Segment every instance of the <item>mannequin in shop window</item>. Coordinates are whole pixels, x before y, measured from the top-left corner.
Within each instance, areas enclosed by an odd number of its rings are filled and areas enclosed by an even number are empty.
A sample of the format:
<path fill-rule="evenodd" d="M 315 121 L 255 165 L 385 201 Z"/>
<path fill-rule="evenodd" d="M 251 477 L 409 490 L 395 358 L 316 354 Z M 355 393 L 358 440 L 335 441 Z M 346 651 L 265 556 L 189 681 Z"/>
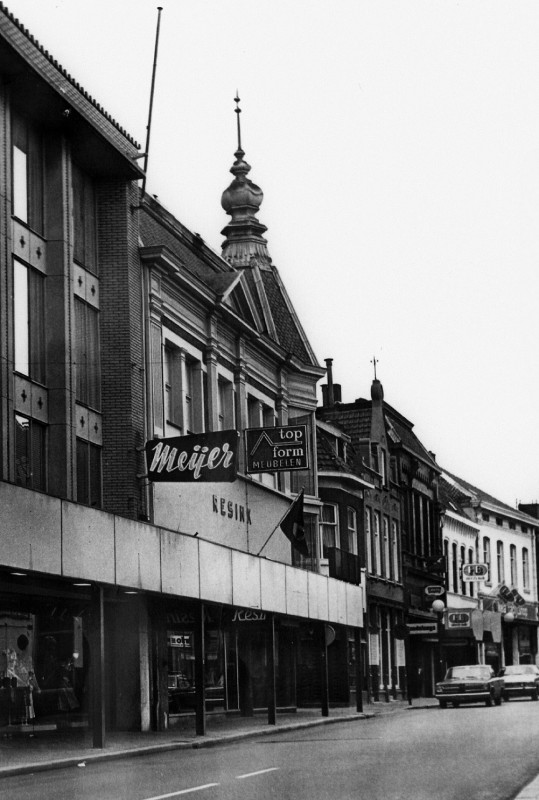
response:
<path fill-rule="evenodd" d="M 8 648 L 6 655 L 6 677 L 10 680 L 10 684 L 13 689 L 23 689 L 24 691 L 15 695 L 14 700 L 17 707 L 17 714 L 26 724 L 35 718 L 34 701 L 34 692 L 39 693 L 40 688 L 34 674 L 32 657 L 29 648 L 29 638 L 24 634 L 20 634 L 16 642 L 16 649 Z"/>

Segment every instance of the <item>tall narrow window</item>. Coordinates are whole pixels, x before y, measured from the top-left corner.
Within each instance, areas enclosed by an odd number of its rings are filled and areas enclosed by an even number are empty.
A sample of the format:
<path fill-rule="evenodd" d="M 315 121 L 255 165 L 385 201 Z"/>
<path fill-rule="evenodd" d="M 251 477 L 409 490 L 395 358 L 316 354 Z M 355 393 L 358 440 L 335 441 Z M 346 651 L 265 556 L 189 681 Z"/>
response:
<path fill-rule="evenodd" d="M 529 559 L 529 552 L 527 548 L 523 548 L 522 553 L 523 580 L 523 590 L 530 590 L 530 582 Z"/>
<path fill-rule="evenodd" d="M 185 404 L 185 433 L 190 434 L 195 432 L 194 427 L 194 411 L 193 402 L 194 380 L 194 374 L 193 364 L 186 360 L 185 365 L 184 398 Z"/>
<path fill-rule="evenodd" d="M 77 262 L 93 272 L 97 272 L 96 241 L 96 211 L 95 192 L 93 180 L 74 163 L 72 172 L 73 178 L 74 243 L 74 257 Z"/>
<path fill-rule="evenodd" d="M 101 485 L 102 481 L 101 476 L 101 448 L 85 440 L 77 439 L 77 502 L 94 507 L 101 507 L 101 502 L 102 492 Z"/>
<path fill-rule="evenodd" d="M 450 564 L 449 553 L 449 542 L 446 538 L 444 541 L 444 553 L 446 566 L 445 579 L 445 586 L 446 590 L 450 590 L 449 568 Z"/>
<path fill-rule="evenodd" d="M 253 428 L 260 427 L 262 423 L 261 416 L 261 402 L 256 398 L 250 395 L 247 399 L 247 423 L 249 428 Z"/>
<path fill-rule="evenodd" d="M 471 548 L 469 548 L 468 553 L 468 563 L 471 563 L 470 564 L 474 562 L 474 550 Z M 474 583 L 470 581 L 469 586 L 469 592 L 471 597 L 475 596 L 474 595 Z"/>
<path fill-rule="evenodd" d="M 511 544 L 510 549 L 510 564 L 511 580 L 511 584 L 513 587 L 517 587 L 517 563 L 516 546 Z"/>
<path fill-rule="evenodd" d="M 181 429 L 183 424 L 182 414 L 181 391 L 181 361 L 179 351 L 175 348 L 166 344 L 164 349 L 163 366 L 164 394 L 165 421 Z"/>
<path fill-rule="evenodd" d="M 503 542 L 498 540 L 497 545 L 497 581 L 502 584 L 505 580 L 504 557 Z"/>
<path fill-rule="evenodd" d="M 13 153 L 13 172 L 12 176 L 13 196 L 13 214 L 17 219 L 26 224 L 38 233 L 43 233 L 43 164 L 41 138 L 23 118 L 14 115 L 12 125 Z"/>
<path fill-rule="evenodd" d="M 392 564 L 390 556 L 390 533 L 389 518 L 384 514 L 383 521 L 383 536 L 384 558 L 384 574 L 386 578 L 392 577 Z"/>
<path fill-rule="evenodd" d="M 451 588 L 453 592 L 458 593 L 458 551 L 456 543 L 452 543 L 451 553 L 452 557 L 452 586 Z"/>
<path fill-rule="evenodd" d="M 463 579 L 463 575 L 462 568 L 465 563 L 465 546 L 460 546 L 460 563 L 459 567 L 460 585 L 460 593 L 466 596 L 467 584 Z"/>
<path fill-rule="evenodd" d="M 46 490 L 46 471 L 45 426 L 29 418 L 15 414 L 15 451 L 16 483 L 27 488 L 42 490 Z"/>
<path fill-rule="evenodd" d="M 348 551 L 356 556 L 358 552 L 357 535 L 357 515 L 355 509 L 347 506 L 347 539 Z"/>
<path fill-rule="evenodd" d="M 372 574 L 374 570 L 373 559 L 372 532 L 372 513 L 370 509 L 366 507 L 365 512 L 365 537 L 367 557 L 367 571 Z"/>
<path fill-rule="evenodd" d="M 40 273 L 15 260 L 14 265 L 14 326 L 15 370 L 20 373 L 40 383 L 45 383 L 45 336 L 44 313 L 44 278 Z"/>
<path fill-rule="evenodd" d="M 376 575 L 383 575 L 382 560 L 382 556 L 380 536 L 380 512 L 375 511 L 373 516 L 374 530 L 374 552 L 376 564 Z"/>
<path fill-rule="evenodd" d="M 328 549 L 338 547 L 338 510 L 336 505 L 332 504 L 323 504 L 321 511 L 320 522 L 322 537 L 322 543 L 323 557 L 328 559 Z"/>
<path fill-rule="evenodd" d="M 98 319 L 98 312 L 93 308 L 75 297 L 75 355 L 76 377 L 76 399 L 81 403 L 96 409 L 100 409 L 100 369 Z"/>
<path fill-rule="evenodd" d="M 490 539 L 487 537 L 483 537 L 483 562 L 488 565 L 489 570 L 488 574 L 487 583 L 489 583 L 492 581 L 491 566 L 491 560 Z"/>
<path fill-rule="evenodd" d="M 391 524 L 392 530 L 392 541 L 391 545 L 393 565 L 393 578 L 396 582 L 400 580 L 400 553 L 399 546 L 398 525 L 396 521 L 393 519 Z"/>
<path fill-rule="evenodd" d="M 225 430 L 234 428 L 235 421 L 234 418 L 234 397 L 233 384 L 223 378 L 219 378 L 218 383 L 218 430 Z"/>

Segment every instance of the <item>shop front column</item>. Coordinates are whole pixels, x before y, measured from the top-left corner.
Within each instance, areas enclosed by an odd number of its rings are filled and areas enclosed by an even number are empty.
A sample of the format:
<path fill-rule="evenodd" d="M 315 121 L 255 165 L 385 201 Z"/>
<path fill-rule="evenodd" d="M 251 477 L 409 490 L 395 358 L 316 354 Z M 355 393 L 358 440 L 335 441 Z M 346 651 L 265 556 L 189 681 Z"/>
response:
<path fill-rule="evenodd" d="M 363 712 L 363 670 L 361 644 L 361 628 L 354 628 L 354 641 L 356 661 L 355 666 L 356 690 L 356 709 L 359 713 Z"/>
<path fill-rule="evenodd" d="M 329 692 L 328 669 L 326 634 L 326 626 L 323 622 L 319 627 L 320 647 L 320 683 L 321 705 L 321 710 L 322 716 L 329 716 Z"/>
<path fill-rule="evenodd" d="M 266 676 L 267 688 L 268 720 L 268 724 L 272 725 L 276 725 L 276 710 L 277 706 L 276 695 L 276 672 L 275 668 L 276 660 L 275 656 L 276 650 L 275 623 L 274 614 L 269 614 L 267 633 L 267 678 Z"/>
<path fill-rule="evenodd" d="M 93 605 L 92 656 L 93 673 L 92 692 L 92 724 L 93 748 L 105 748 L 105 691 L 104 642 L 105 638 L 104 623 L 104 591 L 102 586 L 97 586 L 94 591 Z"/>
<path fill-rule="evenodd" d="M 206 732 L 205 697 L 205 657 L 204 634 L 204 620 L 205 608 L 204 603 L 200 603 L 195 612 L 194 646 L 195 662 L 195 702 L 196 724 L 196 735 L 203 736 Z"/>

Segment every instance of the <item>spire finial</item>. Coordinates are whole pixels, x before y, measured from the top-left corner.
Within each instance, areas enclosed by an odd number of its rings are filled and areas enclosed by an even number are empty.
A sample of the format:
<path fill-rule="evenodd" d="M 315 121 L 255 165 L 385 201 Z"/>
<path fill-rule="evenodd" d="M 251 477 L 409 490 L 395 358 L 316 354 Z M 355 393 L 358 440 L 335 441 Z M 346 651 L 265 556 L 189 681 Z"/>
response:
<path fill-rule="evenodd" d="M 236 96 L 234 99 L 236 106 L 235 112 L 237 115 L 237 127 L 238 147 L 238 151 L 242 151 L 241 140 L 241 128 L 240 119 L 241 109 L 239 106 L 240 100 L 238 90 L 236 92 Z"/>
<path fill-rule="evenodd" d="M 376 367 L 377 363 L 379 363 L 375 356 L 373 356 L 373 358 L 371 361 L 374 367 L 374 380 L 377 380 L 377 374 Z"/>

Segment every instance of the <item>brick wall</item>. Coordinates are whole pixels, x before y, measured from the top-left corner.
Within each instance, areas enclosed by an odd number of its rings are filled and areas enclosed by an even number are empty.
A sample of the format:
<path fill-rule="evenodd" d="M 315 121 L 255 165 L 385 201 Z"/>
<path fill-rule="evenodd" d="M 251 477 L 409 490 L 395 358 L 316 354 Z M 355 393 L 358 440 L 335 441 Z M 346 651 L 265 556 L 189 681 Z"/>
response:
<path fill-rule="evenodd" d="M 138 201 L 138 187 L 119 179 L 100 182 L 98 190 L 98 214 L 101 312 L 100 324 L 102 377 L 103 444 L 103 506 L 105 510 L 134 518 L 146 513 L 144 481 L 135 476 L 145 472 L 143 452 L 139 450 L 144 444 L 144 373 L 141 283 L 141 267 L 138 252 L 138 212 L 132 208 Z"/>

